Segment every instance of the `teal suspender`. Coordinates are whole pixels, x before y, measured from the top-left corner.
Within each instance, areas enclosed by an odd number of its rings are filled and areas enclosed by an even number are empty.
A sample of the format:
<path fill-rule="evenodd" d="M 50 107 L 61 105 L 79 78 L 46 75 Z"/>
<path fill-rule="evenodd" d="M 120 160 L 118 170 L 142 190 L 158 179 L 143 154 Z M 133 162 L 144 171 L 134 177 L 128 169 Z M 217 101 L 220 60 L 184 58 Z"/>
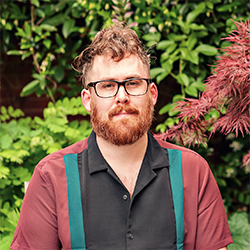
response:
<path fill-rule="evenodd" d="M 181 151 L 173 149 L 168 149 L 170 167 L 169 168 L 170 180 L 171 184 L 172 192 L 174 207 L 176 222 L 177 245 L 177 250 L 182 250 L 183 248 L 184 234 L 184 216 L 183 207 L 184 209 L 183 200 L 183 187 L 182 168 L 182 164 Z"/>
<path fill-rule="evenodd" d="M 69 154 L 64 156 L 65 167 L 66 171 L 68 197 L 69 217 L 70 230 L 71 240 L 71 248 L 73 249 L 86 250 L 85 241 L 85 237 L 83 223 L 83 219 L 81 197 L 81 190 L 77 158 L 77 154 Z M 183 250 L 184 230 L 184 225 L 183 202 L 183 189 L 182 170 L 182 166 L 181 151 L 172 149 L 168 149 L 170 167 L 169 168 L 170 179 L 173 197 L 174 208 L 176 220 L 177 247 L 177 250 Z"/>
<path fill-rule="evenodd" d="M 79 176 L 78 163 L 78 159 L 77 161 L 78 155 L 76 154 L 68 154 L 63 157 L 65 165 L 67 182 L 68 201 L 69 215 L 70 232 L 71 242 L 71 249 L 86 250 L 85 243 L 85 237 L 83 223 L 82 205 L 81 200 L 81 189 Z"/>

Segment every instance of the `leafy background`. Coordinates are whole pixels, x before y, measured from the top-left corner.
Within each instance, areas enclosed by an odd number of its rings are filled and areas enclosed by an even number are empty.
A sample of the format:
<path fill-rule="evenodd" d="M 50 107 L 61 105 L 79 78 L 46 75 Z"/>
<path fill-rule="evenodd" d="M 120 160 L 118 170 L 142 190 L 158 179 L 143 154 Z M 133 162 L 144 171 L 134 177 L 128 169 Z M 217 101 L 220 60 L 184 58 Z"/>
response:
<path fill-rule="evenodd" d="M 173 109 L 183 97 L 198 98 L 205 88 L 204 82 L 211 74 L 211 66 L 222 52 L 217 48 L 225 48 L 231 44 L 223 39 L 236 27 L 233 21 L 249 20 L 250 5 L 247 1 L 237 0 L 182 1 L 154 0 L 143 1 L 139 0 L 82 0 L 72 1 L 66 0 L 58 1 L 44 0 L 1 1 L 0 5 L 1 19 L 0 23 L 1 33 L 1 55 L 16 56 L 25 62 L 29 60 L 33 63 L 31 76 L 32 80 L 26 83 L 19 95 L 24 98 L 34 94 L 37 98 L 46 96 L 50 101 L 42 116 L 28 116 L 16 107 L 5 107 L 1 105 L 0 144 L 0 186 L 1 190 L 0 213 L 0 241 L 1 249 L 8 249 L 17 223 L 24 193 L 24 182 L 29 180 L 36 164 L 46 155 L 87 137 L 91 130 L 88 113 L 82 106 L 79 94 L 82 88 L 75 80 L 76 73 L 71 69 L 71 62 L 91 41 L 97 32 L 103 27 L 116 21 L 125 21 L 133 28 L 152 54 L 152 65 L 151 74 L 159 89 L 159 100 L 156 106 L 155 120 L 152 127 L 154 133 L 164 132 L 172 126 L 181 123 L 177 111 Z M 249 206 L 250 202 L 249 165 L 242 166 L 242 159 L 249 149 L 249 137 L 246 133 L 237 137 L 235 133 L 224 135 L 215 132 L 214 138 L 205 138 L 202 144 L 194 143 L 191 147 L 201 154 L 209 163 L 220 188 L 227 213 L 234 242 L 228 249 L 249 249 L 250 243 Z M 210 110 L 207 116 L 217 118 L 219 113 Z M 207 132 L 211 131 L 211 127 L 207 127 Z M 6 62 L 1 58 L 1 65 Z"/>

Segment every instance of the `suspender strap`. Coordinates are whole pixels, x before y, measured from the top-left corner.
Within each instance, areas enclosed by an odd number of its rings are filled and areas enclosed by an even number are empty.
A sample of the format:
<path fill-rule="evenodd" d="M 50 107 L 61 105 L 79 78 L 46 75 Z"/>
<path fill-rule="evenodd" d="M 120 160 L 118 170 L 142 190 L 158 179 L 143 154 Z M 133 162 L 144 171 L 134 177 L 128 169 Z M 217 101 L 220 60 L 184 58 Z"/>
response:
<path fill-rule="evenodd" d="M 168 149 L 170 168 L 169 166 L 169 171 L 171 184 L 172 192 L 174 207 L 176 222 L 177 244 L 177 250 L 182 250 L 183 248 L 184 234 L 184 214 L 183 210 L 184 206 L 183 201 L 183 187 L 182 166 L 182 162 L 181 151 L 173 149 Z"/>
<path fill-rule="evenodd" d="M 70 229 L 71 245 L 71 249 L 86 250 L 85 242 L 85 238 L 83 222 L 82 206 L 81 199 L 81 191 L 79 174 L 78 167 L 78 154 L 68 154 L 63 157 L 64 159 L 66 173 L 67 183 L 68 200 L 69 218 Z"/>

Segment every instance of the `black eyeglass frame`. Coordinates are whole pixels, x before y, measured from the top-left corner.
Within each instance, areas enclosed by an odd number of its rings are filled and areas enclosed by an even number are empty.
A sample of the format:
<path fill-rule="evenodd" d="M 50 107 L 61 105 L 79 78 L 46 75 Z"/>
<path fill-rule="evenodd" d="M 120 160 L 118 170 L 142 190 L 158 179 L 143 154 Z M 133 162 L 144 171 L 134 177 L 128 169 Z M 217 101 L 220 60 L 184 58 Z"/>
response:
<path fill-rule="evenodd" d="M 91 82 L 87 84 L 87 88 L 90 87 L 94 87 L 95 92 L 98 97 L 103 98 L 112 98 L 116 96 L 119 90 L 120 86 L 123 86 L 127 94 L 131 96 L 142 96 L 146 94 L 147 93 L 149 84 L 152 83 L 152 79 L 150 78 L 131 78 L 123 81 L 109 80 L 100 80 L 95 82 Z M 98 95 L 96 88 L 96 84 L 100 82 L 114 82 L 118 84 L 117 92 L 113 95 L 111 96 L 105 97 Z M 126 82 L 130 81 L 133 80 L 145 80 L 147 83 L 147 88 L 144 93 L 135 95 L 128 93 L 128 92 L 125 86 Z"/>

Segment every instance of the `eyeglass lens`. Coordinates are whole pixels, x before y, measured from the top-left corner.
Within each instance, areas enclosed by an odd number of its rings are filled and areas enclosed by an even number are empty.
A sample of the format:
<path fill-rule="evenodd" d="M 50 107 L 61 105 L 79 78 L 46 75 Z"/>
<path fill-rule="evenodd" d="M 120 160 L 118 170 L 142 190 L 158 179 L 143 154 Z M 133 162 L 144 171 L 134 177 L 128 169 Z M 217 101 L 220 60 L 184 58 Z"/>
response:
<path fill-rule="evenodd" d="M 98 82 L 95 86 L 95 89 L 98 96 L 103 97 L 112 97 L 116 95 L 118 93 L 119 85 L 123 85 L 125 89 L 128 94 L 133 96 L 144 95 L 147 91 L 148 84 L 146 80 L 142 79 L 132 79 L 128 81 L 123 82 L 125 83 L 118 84 L 117 82 L 113 81 L 112 80 L 108 81 L 107 80 Z"/>

